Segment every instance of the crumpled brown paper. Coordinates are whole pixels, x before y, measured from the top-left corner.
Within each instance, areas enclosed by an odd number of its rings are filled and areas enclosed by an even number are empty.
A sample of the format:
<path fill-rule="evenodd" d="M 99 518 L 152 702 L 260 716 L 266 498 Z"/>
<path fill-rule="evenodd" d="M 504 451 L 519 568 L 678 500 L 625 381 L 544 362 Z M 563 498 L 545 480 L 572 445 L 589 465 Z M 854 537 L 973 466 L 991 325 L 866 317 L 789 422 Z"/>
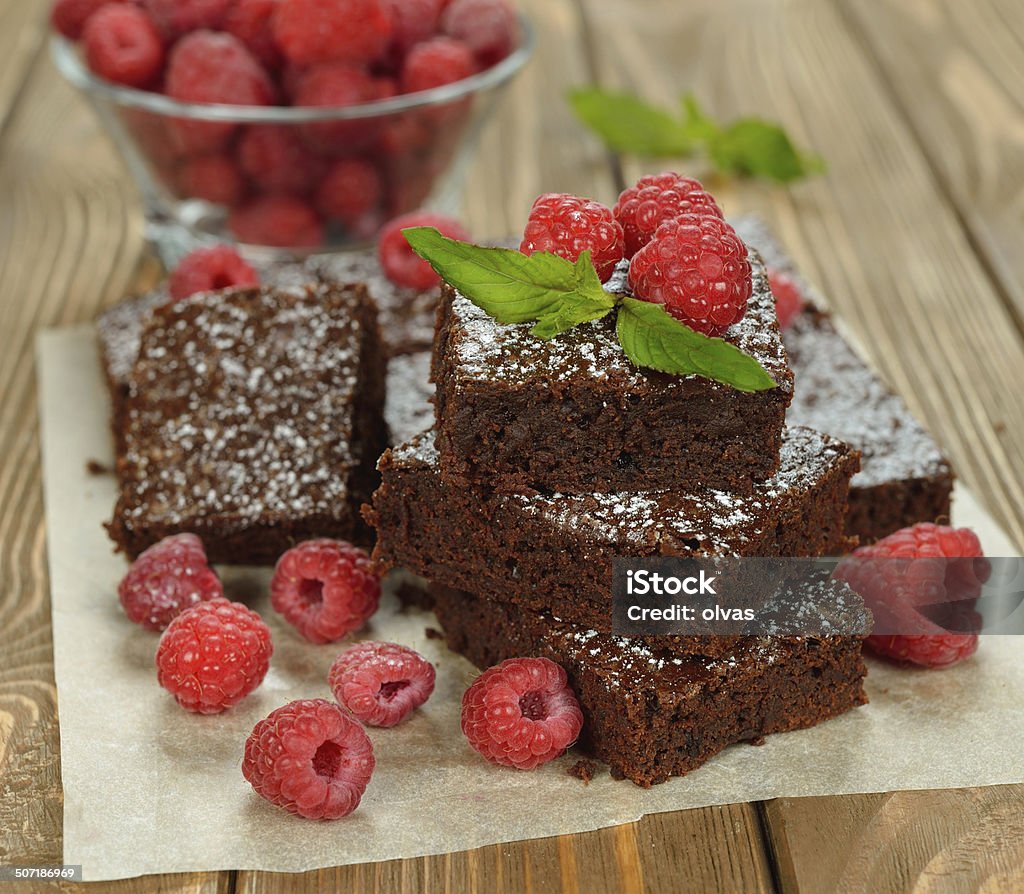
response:
<path fill-rule="evenodd" d="M 493 767 L 473 753 L 459 732 L 459 698 L 476 671 L 424 633 L 435 619 L 422 611 L 401 612 L 390 594 L 362 637 L 390 639 L 414 647 L 438 666 L 434 697 L 408 722 L 393 730 L 370 730 L 378 765 L 358 812 L 335 823 L 315 823 L 292 817 L 256 797 L 239 772 L 244 741 L 256 721 L 294 697 L 330 697 L 326 671 L 341 646 L 309 646 L 267 609 L 267 572 L 238 570 L 225 578 L 231 595 L 249 602 L 269 620 L 276 647 L 270 674 L 257 692 L 222 717 L 201 717 L 186 713 L 156 684 L 153 660 L 158 637 L 128 623 L 118 605 L 115 586 L 126 568 L 101 530 L 114 502 L 113 478 L 87 474 L 88 460 L 110 461 L 108 410 L 90 328 L 45 332 L 40 341 L 46 501 L 64 792 L 64 860 L 82 864 L 85 880 L 104 880 L 145 874 L 224 869 L 291 871 L 460 850 L 492 843 L 583 831 L 636 820 L 646 813 L 770 798 L 1024 782 L 1024 753 L 1006 731 L 1024 728 L 1024 664 L 1014 637 L 987 637 L 974 660 L 942 672 L 903 670 L 872 662 L 868 683 L 871 704 L 813 729 L 770 737 L 764 747 L 734 746 L 688 776 L 645 790 L 600 774 L 587 786 L 565 772 L 576 759 L 574 753 L 531 773 Z M 990 556 L 1018 553 L 963 489 L 958 492 L 955 521 L 976 528 Z"/>

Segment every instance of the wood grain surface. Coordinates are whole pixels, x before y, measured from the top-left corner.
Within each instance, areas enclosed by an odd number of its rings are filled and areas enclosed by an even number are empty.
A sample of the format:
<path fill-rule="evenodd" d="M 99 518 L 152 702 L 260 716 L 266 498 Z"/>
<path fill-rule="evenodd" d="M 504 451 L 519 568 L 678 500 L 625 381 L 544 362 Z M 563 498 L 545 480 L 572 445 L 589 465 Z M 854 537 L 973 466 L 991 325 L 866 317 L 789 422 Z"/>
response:
<path fill-rule="evenodd" d="M 874 361 L 948 449 L 962 475 L 1020 544 L 1024 542 L 1024 397 L 1019 386 L 1024 369 L 1024 10 L 1018 0 L 529 0 L 522 4 L 539 27 L 538 55 L 506 97 L 469 176 L 465 218 L 477 235 L 501 235 L 517 228 L 538 192 L 559 189 L 613 201 L 622 179 L 652 168 L 652 163 L 612 158 L 567 115 L 565 88 L 597 80 L 670 104 L 691 89 L 719 116 L 754 113 L 783 122 L 797 139 L 829 160 L 828 175 L 786 189 L 746 183 L 713 183 L 729 211 L 757 210 L 770 220 L 797 260 L 867 345 Z M 61 859 L 61 795 L 33 357 L 34 337 L 41 327 L 88 320 L 154 271 L 145 254 L 137 196 L 86 104 L 56 74 L 46 55 L 44 0 L 0 0 L 0 563 L 0 862 L 55 863 Z M 149 877 L 102 887 L 117 892 L 290 892 L 330 890 L 384 892 L 967 891 L 1024 891 L 1024 785 L 967 790 L 781 800 L 657 815 L 613 829 L 433 857 L 291 875 L 243 872 Z M 675 166 L 700 175 L 699 165 L 681 160 Z"/>

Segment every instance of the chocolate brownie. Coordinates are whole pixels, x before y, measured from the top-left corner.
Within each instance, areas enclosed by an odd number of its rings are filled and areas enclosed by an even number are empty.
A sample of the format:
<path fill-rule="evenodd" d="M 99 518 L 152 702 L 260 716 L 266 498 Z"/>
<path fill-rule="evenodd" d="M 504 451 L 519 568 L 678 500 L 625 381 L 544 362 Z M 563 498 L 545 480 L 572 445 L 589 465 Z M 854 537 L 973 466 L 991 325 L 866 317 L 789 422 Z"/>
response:
<path fill-rule="evenodd" d="M 202 294 L 154 309 L 145 328 L 125 407 L 125 450 L 118 463 L 121 492 L 109 530 L 119 547 L 131 557 L 168 534 L 189 531 L 202 536 L 211 562 L 269 564 L 296 541 L 320 535 L 366 541 L 358 510 L 375 484 L 374 464 L 383 446 L 384 364 L 374 306 L 364 287 L 317 283 L 295 292 L 266 287 Z"/>
<path fill-rule="evenodd" d="M 862 636 L 796 637 L 766 637 L 748 640 L 721 656 L 678 655 L 670 648 L 659 648 L 578 626 L 513 605 L 493 602 L 443 587 L 434 586 L 435 610 L 450 647 L 483 669 L 512 657 L 543 656 L 564 667 L 584 713 L 584 725 L 578 744 L 582 750 L 608 763 L 613 775 L 646 787 L 692 771 L 729 745 L 745 741 L 759 742 L 766 735 L 815 725 L 868 701 L 862 685 L 866 670 L 861 654 Z"/>
<path fill-rule="evenodd" d="M 444 476 L 570 493 L 634 491 L 705 486 L 749 493 L 756 481 L 768 480 L 778 467 L 785 413 L 792 396 L 792 378 L 778 328 L 775 307 L 761 260 L 752 254 L 754 291 L 745 317 L 726 332 L 725 339 L 759 360 L 778 385 L 767 392 L 749 393 L 697 376 L 672 376 L 636 367 L 626 357 L 616 337 L 614 315 L 575 328 L 547 342 L 530 335 L 531 324 L 502 325 L 450 287 L 445 288 L 439 310 L 433 369 L 437 390 L 437 444 Z M 606 286 L 612 292 L 627 293 L 625 262 Z"/>
<path fill-rule="evenodd" d="M 950 464 L 932 437 L 915 420 L 903 400 L 892 392 L 859 356 L 838 331 L 814 289 L 804 280 L 763 223 L 753 218 L 745 218 L 736 224 L 742 237 L 762 253 L 768 264 L 792 276 L 811 303 L 783 335 L 795 376 L 795 395 L 787 417 L 791 424 L 806 425 L 828 433 L 858 448 L 862 454 L 862 469 L 852 480 L 846 531 L 864 543 L 871 543 L 901 528 L 922 521 L 948 521 L 954 474 Z"/>
<path fill-rule="evenodd" d="M 377 530 L 376 560 L 381 566 L 401 566 L 434 582 L 466 590 L 492 594 L 536 610 L 547 610 L 564 619 L 610 630 L 612 562 L 615 557 L 678 556 L 799 556 L 838 555 L 847 548 L 843 527 L 850 476 L 858 469 L 858 454 L 845 444 L 805 428 L 792 428 L 785 434 L 778 473 L 746 496 L 706 488 L 687 493 L 677 491 L 579 495 L 501 492 L 445 480 L 431 432 L 386 452 L 381 460 L 382 483 L 365 515 Z"/>

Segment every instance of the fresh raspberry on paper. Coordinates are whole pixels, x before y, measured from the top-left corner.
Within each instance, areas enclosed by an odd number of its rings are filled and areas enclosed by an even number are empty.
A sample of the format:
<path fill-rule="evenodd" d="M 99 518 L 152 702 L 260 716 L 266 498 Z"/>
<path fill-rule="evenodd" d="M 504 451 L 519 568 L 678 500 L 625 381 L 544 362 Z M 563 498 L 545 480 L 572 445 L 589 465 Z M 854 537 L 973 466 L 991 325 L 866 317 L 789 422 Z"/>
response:
<path fill-rule="evenodd" d="M 425 703 L 433 692 L 435 681 L 435 668 L 416 651 L 405 646 L 386 642 L 363 642 L 341 653 L 334 661 L 329 672 L 328 681 L 336 700 L 364 724 L 377 727 L 392 727 L 402 722 L 418 707 Z"/>
<path fill-rule="evenodd" d="M 169 278 L 169 292 L 172 300 L 179 300 L 200 292 L 206 292 L 235 287 L 259 285 L 259 275 L 233 247 L 222 244 L 196 249 L 181 260 Z"/>
<path fill-rule="evenodd" d="M 119 2 L 127 3 L 131 0 L 57 0 L 52 7 L 50 20 L 53 28 L 66 37 L 72 40 L 80 40 L 86 22 L 90 16 L 104 6 Z"/>
<path fill-rule="evenodd" d="M 439 284 L 440 278 L 428 263 L 415 254 L 402 233 L 403 229 L 417 227 L 433 227 L 447 237 L 461 241 L 469 240 L 469 236 L 458 222 L 448 217 L 430 212 L 421 211 L 411 213 L 395 218 L 385 225 L 380 234 L 378 248 L 379 258 L 383 271 L 390 281 L 397 285 L 424 291 Z"/>
<path fill-rule="evenodd" d="M 338 705 L 323 699 L 291 701 L 257 723 L 245 744 L 242 773 L 261 797 L 293 814 L 310 819 L 325 820 L 336 819 L 352 813 L 357 807 L 374 771 L 375 761 L 372 744 L 362 727 Z"/>
<path fill-rule="evenodd" d="M 465 79 L 475 73 L 477 68 L 474 55 L 466 44 L 450 38 L 438 37 L 414 46 L 405 59 L 401 75 L 402 93 L 412 93 L 427 90 Z"/>
<path fill-rule="evenodd" d="M 202 29 L 218 29 L 234 0 L 141 0 L 142 6 L 146 9 L 161 32 L 173 39 L 186 33 Z"/>
<path fill-rule="evenodd" d="M 258 687 L 266 675 L 273 650 L 270 631 L 259 615 L 242 604 L 219 598 L 195 605 L 173 619 L 161 637 L 156 656 L 159 683 L 174 696 L 179 705 L 192 712 L 203 714 L 219 713 L 236 704 Z"/>
<path fill-rule="evenodd" d="M 235 0 L 224 17 L 223 30 L 240 40 L 259 61 L 269 70 L 274 70 L 280 67 L 283 58 L 274 38 L 272 27 L 273 15 L 279 4 L 279 0 Z"/>
<path fill-rule="evenodd" d="M 319 247 L 324 241 L 324 227 L 313 208 L 306 202 L 294 196 L 271 194 L 255 198 L 233 210 L 228 219 L 229 228 L 236 238 L 243 243 L 288 248 L 306 249 Z"/>
<path fill-rule="evenodd" d="M 379 0 L 289 0 L 280 4 L 274 16 L 273 27 L 276 41 L 286 56 L 296 64 L 308 66 L 326 62 L 341 61 L 359 64 L 369 63 L 380 57 L 389 44 L 393 28 L 391 19 Z"/>
<path fill-rule="evenodd" d="M 723 219 L 724 215 L 714 198 L 707 192 L 699 181 L 673 172 L 663 172 L 642 177 L 632 186 L 622 192 L 614 209 L 614 216 L 624 228 L 626 257 L 631 257 L 649 242 L 660 225 L 684 213 L 708 213 Z"/>
<path fill-rule="evenodd" d="M 322 179 L 317 190 L 316 201 L 317 209 L 325 218 L 337 220 L 350 226 L 377 208 L 383 195 L 383 186 L 376 168 L 367 161 L 354 158 L 340 160 L 333 164 Z"/>
<path fill-rule="evenodd" d="M 898 531 L 874 544 L 857 549 L 837 566 L 833 576 L 847 582 L 863 599 L 875 618 L 875 629 L 882 631 L 867 637 L 866 645 L 872 652 L 895 660 L 935 668 L 946 667 L 966 659 L 977 650 L 978 633 L 963 631 L 977 628 L 979 621 L 973 605 L 990 570 L 976 534 L 969 529 L 922 523 Z"/>
<path fill-rule="evenodd" d="M 197 535 L 184 533 L 165 538 L 147 549 L 137 557 L 118 586 L 118 595 L 126 614 L 131 621 L 151 630 L 158 631 L 165 629 L 177 615 L 194 605 L 223 596 L 223 587 L 215 572 L 209 567 L 202 542 Z"/>
<path fill-rule="evenodd" d="M 244 180 L 236 165 L 228 156 L 218 154 L 190 157 L 182 163 L 176 178 L 179 194 L 188 198 L 198 198 L 212 203 L 230 207 L 239 203 L 244 196 L 246 188 Z"/>
<path fill-rule="evenodd" d="M 611 209 L 593 200 L 565 194 L 549 193 L 537 198 L 530 212 L 519 251 L 530 256 L 536 252 L 550 252 L 575 263 L 583 251 L 590 250 L 593 264 L 602 282 L 607 282 L 624 255 L 624 237 L 622 227 L 614 218 Z"/>
<path fill-rule="evenodd" d="M 83 51 L 89 68 L 100 77 L 114 83 L 135 87 L 142 87 L 151 83 L 158 77 L 164 62 L 164 52 L 162 40 L 154 24 L 144 11 L 127 4 L 112 4 L 101 8 L 86 20 L 82 33 Z"/>
<path fill-rule="evenodd" d="M 629 273 L 629 284 L 636 298 L 663 305 L 668 313 L 692 329 L 710 336 L 718 336 L 744 316 L 752 290 L 752 271 L 746 246 L 729 224 L 714 215 L 685 214 L 661 225 L 650 242 L 631 259 Z"/>
<path fill-rule="evenodd" d="M 505 0 L 452 0 L 442 14 L 440 27 L 444 33 L 468 45 L 484 67 L 490 67 L 508 56 L 516 47 L 520 38 L 519 24 L 514 8 Z"/>
<path fill-rule="evenodd" d="M 790 327 L 803 310 L 805 303 L 804 297 L 798 284 L 793 278 L 784 271 L 773 268 L 768 268 L 768 274 L 769 284 L 776 301 L 776 309 L 780 327 L 784 329 Z"/>
<path fill-rule="evenodd" d="M 279 559 L 271 583 L 272 606 L 309 641 L 320 644 L 333 642 L 362 627 L 378 608 L 380 596 L 380 579 L 370 568 L 370 559 L 365 551 L 343 541 L 320 539 L 305 542 L 289 550 Z"/>
<path fill-rule="evenodd" d="M 274 193 L 305 194 L 313 188 L 323 171 L 323 163 L 308 149 L 294 127 L 269 125 L 253 125 L 246 128 L 239 138 L 237 149 L 237 157 L 241 168 L 256 188 L 263 192 Z"/>
<path fill-rule="evenodd" d="M 489 760 L 502 765 L 525 769 L 532 769 L 561 755 L 578 738 L 583 722 L 583 715 L 563 668 L 545 658 L 518 658 L 507 660 L 486 671 L 468 688 L 463 697 L 461 727 L 472 747 Z"/>

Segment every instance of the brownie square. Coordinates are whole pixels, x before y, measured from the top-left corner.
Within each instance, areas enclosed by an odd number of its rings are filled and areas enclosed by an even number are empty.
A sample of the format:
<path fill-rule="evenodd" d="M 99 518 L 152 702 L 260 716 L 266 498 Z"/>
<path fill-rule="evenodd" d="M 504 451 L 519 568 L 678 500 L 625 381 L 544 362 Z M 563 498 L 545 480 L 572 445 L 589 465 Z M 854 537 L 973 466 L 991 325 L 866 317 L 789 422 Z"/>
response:
<path fill-rule="evenodd" d="M 382 483 L 365 515 L 377 531 L 376 561 L 382 566 L 401 566 L 434 582 L 459 589 L 490 594 L 536 610 L 604 630 L 610 630 L 612 562 L 617 557 L 682 556 L 813 556 L 842 554 L 848 546 L 843 529 L 850 478 L 858 467 L 858 454 L 843 443 L 802 427 L 786 431 L 778 473 L 745 496 L 703 487 L 688 493 L 678 491 L 577 495 L 501 492 L 447 479 L 431 432 L 386 452 L 381 460 Z"/>
<path fill-rule="evenodd" d="M 866 670 L 861 653 L 862 636 L 796 637 L 762 637 L 741 642 L 720 656 L 680 655 L 672 649 L 612 636 L 504 603 L 499 603 L 434 585 L 435 610 L 449 646 L 483 669 L 512 657 L 545 657 L 564 667 L 585 715 L 578 747 L 609 764 L 613 775 L 646 787 L 692 771 L 731 744 L 745 741 L 758 742 L 766 735 L 811 726 L 868 702 L 862 685 Z"/>
<path fill-rule="evenodd" d="M 626 357 L 616 337 L 614 314 L 544 341 L 530 335 L 531 324 L 502 325 L 450 287 L 445 287 L 439 309 L 433 368 L 437 391 L 437 444 L 445 477 L 489 482 L 502 487 L 532 487 L 553 492 L 586 493 L 715 487 L 749 494 L 755 482 L 768 480 L 778 467 L 785 413 L 792 396 L 792 377 L 778 328 L 774 303 L 761 260 L 752 254 L 754 291 L 745 317 L 726 332 L 724 339 L 759 360 L 779 386 L 766 392 L 748 393 L 696 376 L 672 376 L 636 367 Z M 615 292 L 627 292 L 625 263 L 605 288 Z"/>
<path fill-rule="evenodd" d="M 131 557 L 167 535 L 187 531 L 202 536 L 211 562 L 270 564 L 297 541 L 319 535 L 366 542 L 368 533 L 360 523 L 359 508 L 376 483 L 374 466 L 384 442 L 384 364 L 374 306 L 363 287 L 317 283 L 290 292 L 268 287 L 204 294 L 153 309 L 145 327 L 124 410 L 124 452 L 118 462 L 120 495 L 109 530 L 119 548 Z"/>
<path fill-rule="evenodd" d="M 820 308 L 821 300 L 813 288 L 804 280 L 763 223 L 750 217 L 736 223 L 740 235 L 763 254 L 768 264 L 792 276 L 812 303 L 783 334 L 795 378 L 795 393 L 787 418 L 790 424 L 805 425 L 828 433 L 858 448 L 862 454 L 861 470 L 852 480 L 846 531 L 864 543 L 871 543 L 899 529 L 923 521 L 949 521 L 954 472 L 936 442 L 914 418 L 903 400 L 891 391 L 838 332 L 829 314 Z"/>

